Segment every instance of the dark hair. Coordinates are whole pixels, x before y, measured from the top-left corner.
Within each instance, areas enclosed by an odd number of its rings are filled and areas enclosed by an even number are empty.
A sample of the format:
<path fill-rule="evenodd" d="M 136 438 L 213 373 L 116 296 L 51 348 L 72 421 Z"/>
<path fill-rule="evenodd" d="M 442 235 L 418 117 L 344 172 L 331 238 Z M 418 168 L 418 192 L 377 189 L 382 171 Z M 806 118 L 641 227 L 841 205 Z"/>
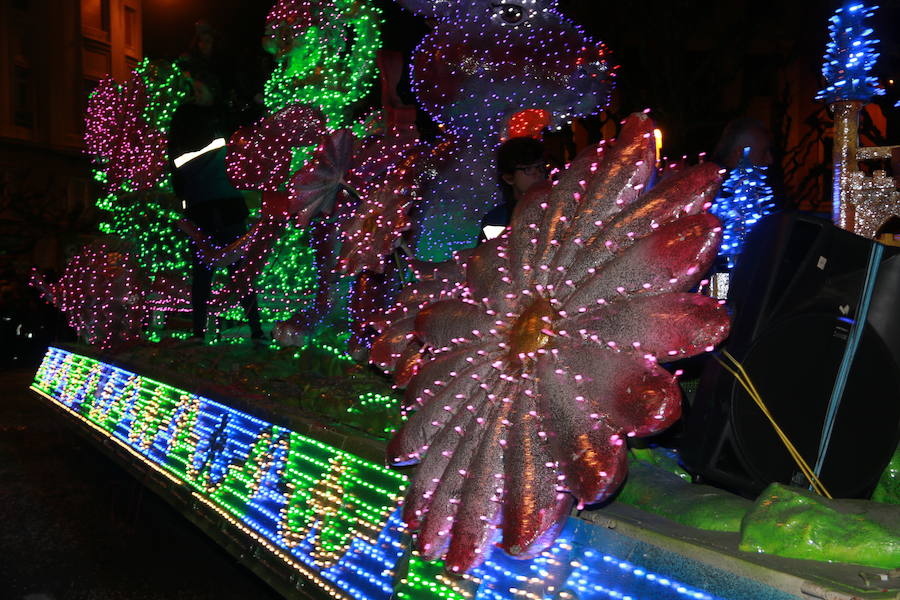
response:
<path fill-rule="evenodd" d="M 503 202 L 511 205 L 515 203 L 513 187 L 503 179 L 503 175 L 512 175 L 517 167 L 529 165 L 545 159 L 545 150 L 542 142 L 534 138 L 528 137 L 515 137 L 507 140 L 497 149 L 497 176 L 500 187 Z"/>
<path fill-rule="evenodd" d="M 534 138 L 528 137 L 515 137 L 507 140 L 498 148 L 497 155 L 497 170 L 500 175 L 507 174 L 512 174 L 518 166 L 529 165 L 544 160 L 545 151 L 542 142 Z"/>
<path fill-rule="evenodd" d="M 221 35 L 210 23 L 203 19 L 194 23 L 194 34 L 189 45 L 188 52 L 191 55 L 198 55 L 200 51 L 199 48 L 199 43 L 201 36 L 208 35 L 212 38 L 213 48 L 213 52 L 217 52 L 220 49 L 217 47 L 220 42 Z"/>
<path fill-rule="evenodd" d="M 768 130 L 762 122 L 752 117 L 739 117 L 728 122 L 722 133 L 711 158 L 715 162 L 723 166 L 736 147 L 742 135 L 749 132 L 754 131 L 761 132 L 768 138 Z"/>

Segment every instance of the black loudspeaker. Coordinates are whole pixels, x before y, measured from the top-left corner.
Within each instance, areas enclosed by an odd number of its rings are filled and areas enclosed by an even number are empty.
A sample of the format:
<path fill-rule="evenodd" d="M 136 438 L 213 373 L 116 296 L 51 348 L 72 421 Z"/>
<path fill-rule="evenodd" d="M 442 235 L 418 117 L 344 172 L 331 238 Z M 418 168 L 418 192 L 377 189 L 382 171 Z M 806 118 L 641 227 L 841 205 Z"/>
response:
<path fill-rule="evenodd" d="M 858 317 L 869 261 L 875 242 L 843 230 L 815 217 L 795 214 L 777 214 L 760 221 L 749 238 L 730 284 L 727 301 L 733 312 L 732 332 L 724 347 L 743 364 L 773 416 L 812 469 L 815 464 L 828 405 L 854 320 Z M 885 247 L 859 345 L 851 367 L 819 479 L 834 497 L 868 497 L 897 447 L 900 430 L 900 255 L 896 248 Z M 705 365 L 693 404 L 687 408 L 681 450 L 686 466 L 700 478 L 753 498 L 772 481 L 805 486 L 809 485 L 765 416 L 737 381 L 713 359 Z"/>

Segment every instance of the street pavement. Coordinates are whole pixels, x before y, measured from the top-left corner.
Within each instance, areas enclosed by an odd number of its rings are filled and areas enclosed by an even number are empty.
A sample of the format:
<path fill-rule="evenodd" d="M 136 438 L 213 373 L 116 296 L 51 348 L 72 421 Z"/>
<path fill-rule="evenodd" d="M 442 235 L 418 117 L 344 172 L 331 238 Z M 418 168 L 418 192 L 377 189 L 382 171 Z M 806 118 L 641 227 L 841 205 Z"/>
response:
<path fill-rule="evenodd" d="M 62 415 L 28 390 L 34 370 L 0 371 L 0 600 L 273 600 L 280 597 L 173 509 L 94 448 L 67 425 Z"/>

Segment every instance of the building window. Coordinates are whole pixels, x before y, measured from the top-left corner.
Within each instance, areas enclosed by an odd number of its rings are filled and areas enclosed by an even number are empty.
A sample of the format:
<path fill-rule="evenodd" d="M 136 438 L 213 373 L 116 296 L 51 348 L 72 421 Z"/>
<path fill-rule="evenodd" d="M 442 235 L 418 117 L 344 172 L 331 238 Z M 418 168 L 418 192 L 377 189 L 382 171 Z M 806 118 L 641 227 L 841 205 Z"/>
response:
<path fill-rule="evenodd" d="M 82 28 L 89 28 L 104 32 L 109 33 L 110 29 L 110 4 L 109 0 L 81 0 Z"/>
<path fill-rule="evenodd" d="M 124 6 L 124 35 L 126 47 L 135 48 L 137 40 L 136 36 L 137 12 L 132 6 Z"/>

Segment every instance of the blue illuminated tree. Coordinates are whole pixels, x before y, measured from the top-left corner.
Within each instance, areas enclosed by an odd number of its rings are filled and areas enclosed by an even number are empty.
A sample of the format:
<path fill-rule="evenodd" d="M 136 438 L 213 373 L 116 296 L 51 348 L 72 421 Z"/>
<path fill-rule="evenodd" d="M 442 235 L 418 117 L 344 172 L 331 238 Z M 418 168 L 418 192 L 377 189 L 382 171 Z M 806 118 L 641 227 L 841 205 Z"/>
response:
<path fill-rule="evenodd" d="M 753 165 L 749 159 L 749 147 L 747 147 L 739 164 L 730 172 L 710 210 L 723 222 L 723 239 L 720 249 L 719 256 L 727 261 L 728 270 L 733 269 L 737 261 L 745 241 L 755 223 L 773 211 L 774 207 L 772 189 L 767 183 L 766 167 Z"/>
<path fill-rule="evenodd" d="M 868 75 L 879 56 L 874 46 L 880 41 L 872 37 L 874 30 L 865 24 L 865 20 L 872 17 L 878 6 L 867 6 L 865 2 L 855 1 L 846 2 L 831 18 L 829 28 L 831 38 L 826 47 L 822 72 L 827 86 L 817 94 L 816 99 L 830 103 L 841 101 L 856 100 L 866 102 L 874 95 L 882 95 L 886 92 L 879 86 L 876 78 Z"/>

